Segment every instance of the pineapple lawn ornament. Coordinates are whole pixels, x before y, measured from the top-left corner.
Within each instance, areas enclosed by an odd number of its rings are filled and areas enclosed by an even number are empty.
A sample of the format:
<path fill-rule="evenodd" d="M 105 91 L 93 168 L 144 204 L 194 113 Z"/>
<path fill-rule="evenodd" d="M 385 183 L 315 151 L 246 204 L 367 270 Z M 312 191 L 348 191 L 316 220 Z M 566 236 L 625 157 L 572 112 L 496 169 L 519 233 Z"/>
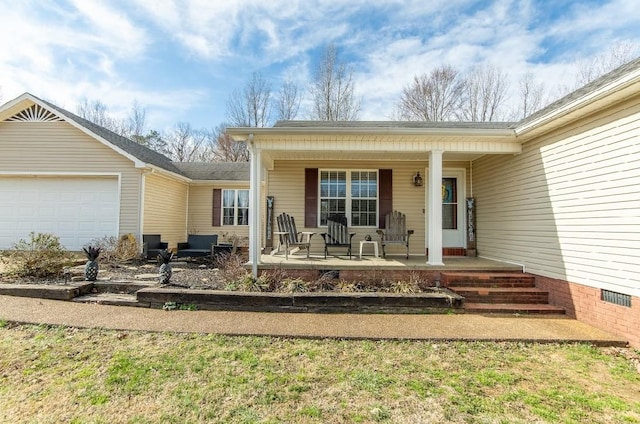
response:
<path fill-rule="evenodd" d="M 85 266 L 84 272 L 84 276 L 86 281 L 95 281 L 97 278 L 99 267 L 97 260 L 101 250 L 100 247 L 89 246 L 82 248 L 88 260 Z"/>
<path fill-rule="evenodd" d="M 169 284 L 172 274 L 172 267 L 170 262 L 173 257 L 173 253 L 166 249 L 159 252 L 158 257 L 158 264 L 160 265 L 159 272 L 159 280 L 160 284 Z"/>

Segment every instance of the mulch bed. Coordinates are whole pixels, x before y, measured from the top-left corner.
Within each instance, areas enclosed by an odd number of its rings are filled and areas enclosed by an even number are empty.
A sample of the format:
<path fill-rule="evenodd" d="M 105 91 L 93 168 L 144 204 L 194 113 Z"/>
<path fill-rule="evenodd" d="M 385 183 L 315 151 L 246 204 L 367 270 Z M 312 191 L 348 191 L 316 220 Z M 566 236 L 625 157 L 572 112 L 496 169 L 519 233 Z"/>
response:
<path fill-rule="evenodd" d="M 173 273 L 170 284 L 165 286 L 182 288 L 197 289 L 223 290 L 226 283 L 219 276 L 218 269 L 207 263 L 192 261 L 194 262 L 180 262 L 172 263 Z M 98 274 L 98 281 L 105 282 L 119 282 L 126 281 L 147 282 L 151 285 L 158 284 L 158 265 L 152 262 L 147 263 L 143 262 L 119 265 L 100 264 L 100 270 Z M 74 282 L 83 281 L 84 265 L 78 265 L 67 269 L 63 275 L 57 277 L 37 278 L 18 277 L 0 273 L 0 283 L 32 284 L 68 285 Z"/>

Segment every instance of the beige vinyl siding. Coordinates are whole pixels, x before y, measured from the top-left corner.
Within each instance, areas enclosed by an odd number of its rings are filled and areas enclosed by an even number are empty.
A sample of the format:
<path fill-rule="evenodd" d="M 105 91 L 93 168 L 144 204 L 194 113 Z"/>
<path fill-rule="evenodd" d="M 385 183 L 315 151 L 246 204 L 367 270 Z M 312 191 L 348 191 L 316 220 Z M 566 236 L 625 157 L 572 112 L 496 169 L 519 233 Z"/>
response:
<path fill-rule="evenodd" d="M 425 178 L 425 172 L 428 162 L 391 162 L 367 161 L 276 161 L 274 169 L 268 172 L 268 195 L 275 197 L 274 204 L 274 216 L 286 212 L 294 217 L 299 231 L 315 231 L 319 234 L 324 231 L 324 227 L 312 228 L 304 228 L 304 208 L 305 168 L 348 170 L 368 170 L 393 169 L 393 208 L 407 215 L 407 228 L 415 231 L 410 240 L 410 254 L 415 255 L 425 255 L 425 198 L 426 184 L 422 187 L 414 187 L 413 182 L 414 175 L 418 170 Z M 358 242 L 364 239 L 365 234 L 371 235 L 375 240 L 377 227 L 373 228 L 354 227 L 350 229 L 357 233 L 354 237 L 354 251 Z M 320 254 L 323 250 L 323 244 L 321 236 L 317 235 L 312 238 L 312 252 Z M 445 162 L 444 167 L 468 166 L 467 162 Z M 390 254 L 403 253 L 402 249 L 396 246 L 392 246 L 388 249 Z M 274 229 L 278 229 L 274 222 Z"/>
<path fill-rule="evenodd" d="M 473 163 L 473 185 L 477 203 L 477 223 L 478 251 L 480 255 L 524 264 L 527 270 L 541 275 L 639 296 L 640 290 L 640 108 L 636 99 L 524 144 L 523 154 L 513 157 L 487 156 Z"/>
<path fill-rule="evenodd" d="M 188 184 L 157 173 L 149 174 L 145 176 L 143 234 L 161 234 L 162 240 L 168 243 L 170 248 L 175 248 L 178 242 L 186 241 L 187 229 Z"/>
<path fill-rule="evenodd" d="M 248 241 L 249 231 L 249 226 L 213 226 L 213 189 L 240 189 L 249 190 L 249 181 L 237 183 L 213 184 L 194 184 L 189 187 L 189 193 L 188 232 L 194 234 L 218 234 L 220 243 L 226 240 L 233 235 L 244 238 Z"/>
<path fill-rule="evenodd" d="M 0 122 L 0 173 L 54 173 L 62 176 L 76 173 L 99 174 L 120 174 L 120 201 L 119 228 L 120 234 L 131 233 L 137 235 L 139 231 L 139 199 L 141 174 L 139 170 L 135 169 L 133 162 L 88 135 L 65 122 Z"/>

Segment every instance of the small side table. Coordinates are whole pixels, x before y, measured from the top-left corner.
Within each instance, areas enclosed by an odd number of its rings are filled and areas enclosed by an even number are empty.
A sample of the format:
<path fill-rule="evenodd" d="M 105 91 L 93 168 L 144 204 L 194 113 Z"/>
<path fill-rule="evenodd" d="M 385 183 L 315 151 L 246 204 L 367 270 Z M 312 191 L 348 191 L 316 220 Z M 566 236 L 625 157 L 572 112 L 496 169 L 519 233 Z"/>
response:
<path fill-rule="evenodd" d="M 363 240 L 361 241 L 360 242 L 360 246 L 359 255 L 360 259 L 362 259 L 363 253 L 363 246 L 366 245 L 373 245 L 374 249 L 375 258 L 378 258 L 379 256 L 378 246 L 378 242 L 373 240 Z"/>

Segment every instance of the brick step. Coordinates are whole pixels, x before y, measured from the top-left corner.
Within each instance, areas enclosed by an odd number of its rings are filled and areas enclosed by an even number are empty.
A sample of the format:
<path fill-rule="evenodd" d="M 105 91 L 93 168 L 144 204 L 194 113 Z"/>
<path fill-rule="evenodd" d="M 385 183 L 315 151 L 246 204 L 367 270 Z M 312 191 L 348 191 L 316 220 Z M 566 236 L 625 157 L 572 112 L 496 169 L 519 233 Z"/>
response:
<path fill-rule="evenodd" d="M 476 303 L 489 303 L 502 304 L 507 303 L 530 304 L 544 304 L 548 303 L 549 296 L 548 292 L 537 288 L 524 287 L 502 287 L 498 288 L 480 287 L 453 287 L 449 289 L 465 298 L 465 302 Z"/>
<path fill-rule="evenodd" d="M 441 275 L 441 284 L 445 287 L 531 287 L 535 287 L 535 278 L 533 275 L 524 273 L 510 273 L 504 272 L 492 273 L 470 272 L 443 272 Z"/>
<path fill-rule="evenodd" d="M 484 313 L 507 314 L 512 314 L 516 313 L 523 314 L 565 314 L 564 308 L 559 307 L 547 304 L 516 304 L 510 303 L 500 304 L 478 303 L 465 303 L 465 313 Z"/>

